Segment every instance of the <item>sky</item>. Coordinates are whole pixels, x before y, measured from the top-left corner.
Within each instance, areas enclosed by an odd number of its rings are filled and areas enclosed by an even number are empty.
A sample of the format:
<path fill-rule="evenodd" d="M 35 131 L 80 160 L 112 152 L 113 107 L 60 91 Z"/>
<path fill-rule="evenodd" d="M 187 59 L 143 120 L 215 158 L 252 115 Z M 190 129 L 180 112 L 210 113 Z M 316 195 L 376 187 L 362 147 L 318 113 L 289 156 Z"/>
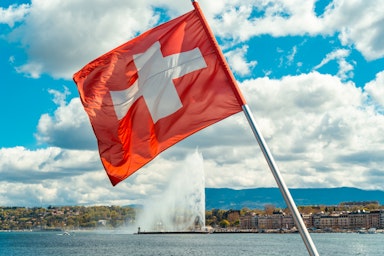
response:
<path fill-rule="evenodd" d="M 113 188 L 100 162 L 95 138 L 87 116 L 80 102 L 76 86 L 71 76 L 90 61 L 155 26 L 192 10 L 191 1 L 169 0 L 128 1 L 124 0 L 19 0 L 0 0 L 0 107 L 1 111 L 0 140 L 0 205 L 10 206 L 85 205 L 121 205 L 138 204 L 162 190 L 178 170 L 187 164 L 186 158 L 198 151 L 204 158 L 205 187 L 242 189 L 261 187 L 277 187 L 243 113 L 232 116 L 193 135 L 165 151 L 138 172 Z M 288 188 L 313 188 L 350 187 L 384 190 L 384 23 L 381 0 L 318 0 L 227 0 L 217 1 L 199 0 L 200 5 L 214 33 L 272 154 Z"/>

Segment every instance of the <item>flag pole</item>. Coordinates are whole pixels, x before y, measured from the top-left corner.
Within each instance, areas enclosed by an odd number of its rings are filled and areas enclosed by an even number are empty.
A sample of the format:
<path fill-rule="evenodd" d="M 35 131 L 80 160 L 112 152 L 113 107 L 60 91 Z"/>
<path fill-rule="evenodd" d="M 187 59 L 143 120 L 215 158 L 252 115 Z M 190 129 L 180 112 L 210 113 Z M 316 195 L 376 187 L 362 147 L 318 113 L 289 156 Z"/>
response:
<path fill-rule="evenodd" d="M 308 251 L 309 255 L 313 256 L 317 256 L 319 255 L 310 235 L 306 227 L 294 201 L 281 175 L 278 167 L 263 137 L 245 100 L 230 69 L 220 48 L 201 10 L 197 0 L 191 0 L 194 7 L 212 44 L 213 44 L 220 62 L 223 67 L 239 102 L 256 139 L 272 173 L 287 205 L 291 212 L 295 223 Z"/>
<path fill-rule="evenodd" d="M 294 219 L 296 225 L 303 240 L 308 251 L 311 256 L 317 256 L 319 255 L 309 233 L 293 199 L 281 175 L 278 167 L 263 137 L 258 128 L 251 112 L 247 104 L 242 106 L 242 107 L 250 126 L 267 162 L 272 173 L 275 179 L 287 205 L 291 212 Z"/>

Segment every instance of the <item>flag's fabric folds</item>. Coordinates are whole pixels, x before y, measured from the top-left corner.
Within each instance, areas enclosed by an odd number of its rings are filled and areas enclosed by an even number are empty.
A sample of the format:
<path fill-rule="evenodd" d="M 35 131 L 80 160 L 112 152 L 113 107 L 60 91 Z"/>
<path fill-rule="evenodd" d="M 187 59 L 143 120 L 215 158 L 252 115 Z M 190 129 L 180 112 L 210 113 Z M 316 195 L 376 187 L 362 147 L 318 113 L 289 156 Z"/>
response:
<path fill-rule="evenodd" d="M 208 126 L 242 110 L 235 91 L 232 87 L 223 67 L 220 63 L 218 54 L 207 33 L 196 11 L 196 9 L 177 18 L 152 29 L 96 59 L 77 72 L 73 77 L 76 84 L 85 110 L 89 116 L 98 143 L 101 160 L 112 184 L 115 185 L 129 176 L 153 159 L 161 152 L 190 135 Z"/>

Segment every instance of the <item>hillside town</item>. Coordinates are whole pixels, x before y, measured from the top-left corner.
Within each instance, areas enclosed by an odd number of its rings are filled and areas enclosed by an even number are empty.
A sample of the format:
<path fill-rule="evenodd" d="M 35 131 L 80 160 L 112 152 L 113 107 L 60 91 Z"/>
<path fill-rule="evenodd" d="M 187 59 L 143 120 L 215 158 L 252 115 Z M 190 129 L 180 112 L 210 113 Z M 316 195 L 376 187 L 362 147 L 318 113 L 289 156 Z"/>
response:
<path fill-rule="evenodd" d="M 100 228 L 111 229 L 127 226 L 134 226 L 136 217 L 140 212 L 140 208 L 113 206 L 70 206 L 56 207 L 50 206 L 46 208 L 38 207 L 33 208 L 19 207 L 0 207 L 0 231 L 47 231 L 80 230 L 91 230 Z M 299 206 L 298 209 L 306 225 L 310 232 L 359 232 L 363 233 L 380 232 L 384 229 L 384 207 L 375 201 L 363 202 L 345 202 L 335 206 Z M 252 209 L 244 208 L 240 210 L 228 210 L 214 209 L 205 211 L 205 227 L 193 227 L 193 229 L 203 228 L 212 232 L 249 232 L 266 233 L 271 232 L 286 233 L 297 232 L 293 218 L 288 209 L 282 209 L 276 208 L 272 205 L 266 205 L 264 209 Z"/>
<path fill-rule="evenodd" d="M 94 229 L 99 227 L 114 228 L 120 227 L 134 220 L 136 214 L 135 209 L 130 207 L 110 206 L 62 206 L 60 207 L 50 206 L 46 208 L 40 207 L 27 208 L 29 207 L 0 207 L 0 230 L 5 231 L 44 231 L 79 230 L 87 230 Z"/>

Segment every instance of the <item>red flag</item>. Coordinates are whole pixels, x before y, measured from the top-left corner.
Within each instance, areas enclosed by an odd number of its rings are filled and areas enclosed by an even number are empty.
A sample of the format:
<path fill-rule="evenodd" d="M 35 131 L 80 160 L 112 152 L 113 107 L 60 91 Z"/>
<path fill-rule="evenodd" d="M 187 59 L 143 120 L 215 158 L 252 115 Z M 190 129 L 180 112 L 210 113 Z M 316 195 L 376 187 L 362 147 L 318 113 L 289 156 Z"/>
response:
<path fill-rule="evenodd" d="M 164 150 L 190 135 L 206 127 L 242 110 L 242 99 L 234 87 L 223 62 L 221 53 L 217 48 L 198 10 L 194 10 L 177 18 L 152 29 L 94 60 L 74 75 L 74 80 L 77 85 L 82 103 L 89 117 L 98 142 L 100 157 L 112 184 L 115 185 L 129 176 L 146 164 Z"/>

